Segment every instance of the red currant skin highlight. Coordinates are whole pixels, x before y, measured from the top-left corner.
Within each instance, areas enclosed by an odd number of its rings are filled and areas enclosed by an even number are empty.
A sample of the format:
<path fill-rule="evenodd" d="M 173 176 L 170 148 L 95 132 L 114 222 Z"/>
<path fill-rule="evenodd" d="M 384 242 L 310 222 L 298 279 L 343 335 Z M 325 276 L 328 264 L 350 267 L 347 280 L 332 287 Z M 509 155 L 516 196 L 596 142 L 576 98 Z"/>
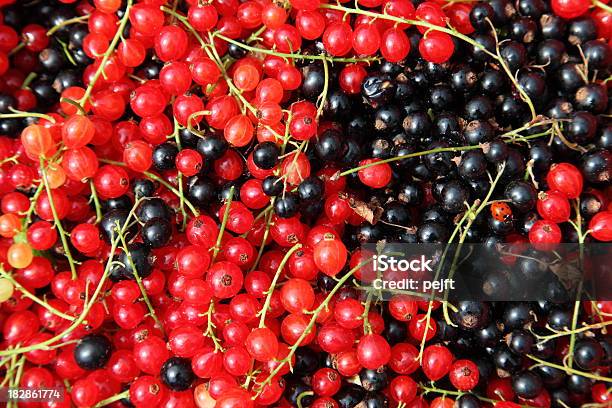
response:
<path fill-rule="evenodd" d="M 570 199 L 578 198 L 583 188 L 583 177 L 579 170 L 573 165 L 569 163 L 560 163 L 558 164 L 553 164 L 548 173 L 546 179 L 549 189 L 558 191 L 566 195 Z"/>
<path fill-rule="evenodd" d="M 342 22 L 337 22 L 329 25 L 323 35 L 323 42 L 327 50 L 331 55 L 338 56 L 342 56 L 348 54 L 352 50 L 353 32 L 349 24 Z"/>
<path fill-rule="evenodd" d="M 561 17 L 565 19 L 573 19 L 582 15 L 586 13 L 591 5 L 588 0 L 551 0 L 551 5 L 554 13 Z"/>
<path fill-rule="evenodd" d="M 363 367 L 370 369 L 376 369 L 383 365 L 387 364 L 391 356 L 391 348 L 385 338 L 376 334 L 369 334 L 362 336 L 357 346 L 357 354 L 359 361 Z"/>
<path fill-rule="evenodd" d="M 246 348 L 249 353 L 255 360 L 265 362 L 269 361 L 274 358 L 275 358 L 279 347 L 277 336 L 268 328 L 259 328 L 253 330 L 248 336 L 246 340 Z"/>
<path fill-rule="evenodd" d="M 386 163 L 374 164 L 380 160 L 378 159 L 368 159 L 360 162 L 359 166 L 368 166 L 358 171 L 358 175 L 361 182 L 367 186 L 374 188 L 382 188 L 388 185 L 392 178 L 392 168 Z"/>
<path fill-rule="evenodd" d="M 433 381 L 437 381 L 446 375 L 449 371 L 453 359 L 453 355 L 445 346 L 439 345 L 432 345 L 425 348 L 423 355 L 422 366 L 423 371 L 428 378 Z"/>
<path fill-rule="evenodd" d="M 334 239 L 324 239 L 315 245 L 314 250 L 314 261 L 319 270 L 328 275 L 335 276 L 345 265 L 347 258 L 347 251 L 344 245 L 341 241 Z"/>
<path fill-rule="evenodd" d="M 437 31 L 431 31 L 426 33 L 419 43 L 419 52 L 424 59 L 430 62 L 440 64 L 448 61 L 454 52 L 454 43 L 449 34 Z"/>
<path fill-rule="evenodd" d="M 612 211 L 602 211 L 594 216 L 589 223 L 589 228 L 592 237 L 600 241 L 607 242 L 612 241 Z"/>
<path fill-rule="evenodd" d="M 450 369 L 449 376 L 450 380 L 454 387 L 461 391 L 468 391 L 474 388 L 478 384 L 479 378 L 479 371 L 477 365 L 473 362 L 469 360 L 456 360 L 452 365 Z"/>

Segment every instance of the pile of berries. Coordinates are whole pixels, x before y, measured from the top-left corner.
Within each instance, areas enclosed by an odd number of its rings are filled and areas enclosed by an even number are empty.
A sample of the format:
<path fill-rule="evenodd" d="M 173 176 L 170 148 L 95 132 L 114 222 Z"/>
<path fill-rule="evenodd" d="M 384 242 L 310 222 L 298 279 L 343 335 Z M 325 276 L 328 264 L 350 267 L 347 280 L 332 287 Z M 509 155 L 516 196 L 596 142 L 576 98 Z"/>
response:
<path fill-rule="evenodd" d="M 610 282 L 612 227 L 612 120 L 608 93 L 612 79 L 612 9 L 607 0 L 365 0 L 329 2 L 318 0 L 57 0 L 35 1 L 0 0 L 0 387 L 60 390 L 61 398 L 8 402 L 9 407 L 196 407 L 431 408 L 610 407 L 612 403 L 612 299 L 590 298 L 557 280 L 550 254 L 571 242 L 576 266 L 604 264 L 604 286 Z M 497 302 L 389 292 L 384 301 L 361 289 L 373 278 L 367 244 L 382 248 L 387 244 L 481 244 L 493 252 L 507 244 L 524 252 L 504 256 L 504 270 L 469 265 L 486 277 L 481 289 Z M 547 276 L 546 298 L 499 302 L 500 297 L 521 299 L 517 283 L 540 286 Z"/>

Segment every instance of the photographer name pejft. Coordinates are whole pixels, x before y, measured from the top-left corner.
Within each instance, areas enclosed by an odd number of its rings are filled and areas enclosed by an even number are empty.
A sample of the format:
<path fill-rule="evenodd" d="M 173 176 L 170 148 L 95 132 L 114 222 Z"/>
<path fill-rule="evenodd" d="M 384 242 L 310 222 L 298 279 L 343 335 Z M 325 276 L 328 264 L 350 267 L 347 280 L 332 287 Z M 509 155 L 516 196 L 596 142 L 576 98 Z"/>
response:
<path fill-rule="evenodd" d="M 455 281 L 452 279 L 429 279 L 423 276 L 431 275 L 428 273 L 433 271 L 432 265 L 433 259 L 429 259 L 424 255 L 412 258 L 397 258 L 393 256 L 385 255 L 379 255 L 372 258 L 373 266 L 374 271 L 383 273 L 388 272 L 403 272 L 407 273 L 405 277 L 389 274 L 377 278 L 372 281 L 373 288 L 377 290 L 405 290 L 425 293 L 430 292 L 442 292 L 455 289 Z M 418 273 L 418 278 L 412 277 L 408 275 L 409 272 Z"/>

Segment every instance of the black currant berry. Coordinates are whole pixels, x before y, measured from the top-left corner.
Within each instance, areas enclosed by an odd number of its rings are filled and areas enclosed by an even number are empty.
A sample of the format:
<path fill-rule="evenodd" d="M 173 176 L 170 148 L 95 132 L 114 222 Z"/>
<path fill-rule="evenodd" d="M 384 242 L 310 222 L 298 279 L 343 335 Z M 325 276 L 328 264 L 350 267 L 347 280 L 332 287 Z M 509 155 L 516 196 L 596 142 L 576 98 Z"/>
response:
<path fill-rule="evenodd" d="M 110 359 L 111 351 L 111 341 L 105 336 L 97 334 L 91 334 L 83 337 L 74 349 L 74 355 L 75 361 L 80 368 L 87 370 L 94 370 L 103 368 Z"/>
<path fill-rule="evenodd" d="M 191 361 L 187 359 L 178 357 L 171 357 L 170 359 L 166 360 L 161 369 L 160 376 L 162 381 L 173 391 L 184 391 L 190 388 L 196 378 L 191 367 Z"/>

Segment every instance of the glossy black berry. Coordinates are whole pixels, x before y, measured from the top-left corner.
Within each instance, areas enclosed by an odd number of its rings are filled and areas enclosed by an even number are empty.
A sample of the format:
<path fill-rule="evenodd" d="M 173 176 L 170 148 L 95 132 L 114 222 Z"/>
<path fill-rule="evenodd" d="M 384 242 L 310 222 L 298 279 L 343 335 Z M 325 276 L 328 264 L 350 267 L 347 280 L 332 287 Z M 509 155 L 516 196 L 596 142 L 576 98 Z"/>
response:
<path fill-rule="evenodd" d="M 469 301 L 460 301 L 457 306 L 457 311 L 453 313 L 453 318 L 458 325 L 463 329 L 470 330 L 480 329 L 488 324 L 490 317 L 490 311 L 488 306 L 485 302 Z"/>
<path fill-rule="evenodd" d="M 229 43 L 228 46 L 228 55 L 235 59 L 239 59 L 246 55 L 246 51 L 243 46 L 237 45 L 238 44 Z"/>
<path fill-rule="evenodd" d="M 213 136 L 206 136 L 198 140 L 197 147 L 197 151 L 207 160 L 215 160 L 219 158 L 223 155 L 227 149 L 228 145 L 225 139 L 219 137 Z"/>
<path fill-rule="evenodd" d="M 598 40 L 593 40 L 585 43 L 583 47 L 583 52 L 585 57 L 588 61 L 588 66 L 590 70 L 603 69 L 609 68 L 609 67 L 612 62 L 612 51 L 609 46 L 604 41 Z"/>
<path fill-rule="evenodd" d="M 312 405 L 314 398 L 311 387 L 307 385 L 300 381 L 297 382 L 288 384 L 288 385 L 284 392 L 285 398 L 290 402 L 292 406 L 299 406 L 306 407 Z"/>
<path fill-rule="evenodd" d="M 510 349 L 514 352 L 520 355 L 526 354 L 530 352 L 533 346 L 534 342 L 534 336 L 528 332 L 524 330 L 514 330 L 511 334 L 508 343 Z"/>
<path fill-rule="evenodd" d="M 157 146 L 153 152 L 153 163 L 156 169 L 162 171 L 171 169 L 175 167 L 175 163 L 176 157 L 178 153 L 178 147 L 173 143 L 167 142 Z"/>
<path fill-rule="evenodd" d="M 519 370 L 521 366 L 521 357 L 512 352 L 506 345 L 498 346 L 493 355 L 493 363 L 497 368 L 509 373 L 513 373 Z"/>
<path fill-rule="evenodd" d="M 136 215 L 139 220 L 140 221 L 145 223 L 152 219 L 157 218 L 161 218 L 169 220 L 171 215 L 171 211 L 165 201 L 160 198 L 155 197 L 150 199 L 145 200 L 141 203 L 136 211 Z"/>
<path fill-rule="evenodd" d="M 524 371 L 517 374 L 512 377 L 512 387 L 517 395 L 523 398 L 534 398 L 539 395 L 543 388 L 543 384 L 541 379 L 538 374 L 537 374 L 532 371 Z"/>
<path fill-rule="evenodd" d="M 361 88 L 363 97 L 373 106 L 376 106 L 384 104 L 392 99 L 395 93 L 395 84 L 389 76 L 382 74 L 384 75 L 373 75 L 366 77 L 362 84 Z"/>
<path fill-rule="evenodd" d="M 530 183 L 523 181 L 513 181 L 505 188 L 505 197 L 510 200 L 512 206 L 520 212 L 526 212 L 534 208 L 537 198 L 537 193 L 534 187 Z"/>
<path fill-rule="evenodd" d="M 433 222 L 424 222 L 418 229 L 417 234 L 419 242 L 426 243 L 441 243 L 446 242 L 450 234 L 448 228 L 444 225 L 439 223 Z"/>
<path fill-rule="evenodd" d="M 473 27 L 478 30 L 485 31 L 489 31 L 491 28 L 491 26 L 496 19 L 495 13 L 494 9 L 490 5 L 485 2 L 480 2 L 475 4 L 470 13 L 470 21 Z"/>
<path fill-rule="evenodd" d="M 278 157 L 280 153 L 280 149 L 275 143 L 271 142 L 264 142 L 255 146 L 253 153 L 253 161 L 256 166 L 262 169 L 271 169 L 278 164 Z"/>
<path fill-rule="evenodd" d="M 91 334 L 83 337 L 74 349 L 74 355 L 75 361 L 80 368 L 87 370 L 96 370 L 104 367 L 110 358 L 112 345 L 110 340 L 105 336 L 97 334 Z"/>
<path fill-rule="evenodd" d="M 488 119 L 492 116 L 494 112 L 494 108 L 492 102 L 488 97 L 484 96 L 478 96 L 466 102 L 464 110 L 464 118 L 470 121 L 475 120 L 483 120 Z"/>
<path fill-rule="evenodd" d="M 580 87 L 576 92 L 574 100 L 574 105 L 577 110 L 582 110 L 594 113 L 601 113 L 605 111 L 608 105 L 608 97 L 607 88 L 599 84 L 592 83 Z"/>
<path fill-rule="evenodd" d="M 334 397 L 338 403 L 340 408 L 353 408 L 362 401 L 365 395 L 365 390 L 361 387 L 355 384 L 346 384 Z"/>
<path fill-rule="evenodd" d="M 187 197 L 191 203 L 201 208 L 205 208 L 209 206 L 217 196 L 217 188 L 212 180 L 204 176 L 196 175 L 197 176 L 190 177 L 187 182 Z"/>
<path fill-rule="evenodd" d="M 298 213 L 299 207 L 299 200 L 296 194 L 287 192 L 282 196 L 277 197 L 274 203 L 275 214 L 282 218 L 288 218 L 292 217 Z"/>
<path fill-rule="evenodd" d="M 403 183 L 398 186 L 397 199 L 402 202 L 410 206 L 417 206 L 421 204 L 424 197 L 424 193 L 421 186 L 415 182 L 406 182 L 408 183 Z"/>
<path fill-rule="evenodd" d="M 574 360 L 579 367 L 585 370 L 589 371 L 593 370 L 599 366 L 603 357 L 603 351 L 601 346 L 595 339 L 586 338 L 576 343 L 574 353 Z"/>
<path fill-rule="evenodd" d="M 586 180 L 592 183 L 603 184 L 609 183 L 612 172 L 612 154 L 609 150 L 597 149 L 584 155 L 580 163 L 580 168 Z"/>
<path fill-rule="evenodd" d="M 516 41 L 510 40 L 501 46 L 500 54 L 504 61 L 508 66 L 513 73 L 524 65 L 527 57 L 527 53 L 525 47 L 520 43 Z"/>
<path fill-rule="evenodd" d="M 595 23 L 593 19 L 589 17 L 579 17 L 569 23 L 567 34 L 567 38 L 570 43 L 575 45 L 579 44 L 583 44 L 589 41 L 597 38 L 597 28 Z"/>
<path fill-rule="evenodd" d="M 378 108 L 375 113 L 373 117 L 374 123 L 374 127 L 377 131 L 382 132 L 388 132 L 394 130 L 400 126 L 402 118 L 401 115 L 401 110 L 396 106 L 392 105 L 388 105 Z"/>
<path fill-rule="evenodd" d="M 323 160 L 328 161 L 332 161 L 340 157 L 343 145 L 342 140 L 342 135 L 338 131 L 333 129 L 330 129 L 323 132 L 318 138 L 315 144 L 315 150 L 317 157 Z"/>
<path fill-rule="evenodd" d="M 510 24 L 509 30 L 511 39 L 527 44 L 532 42 L 536 39 L 538 28 L 537 23 L 533 19 L 525 17 L 520 17 L 513 20 Z"/>
<path fill-rule="evenodd" d="M 317 97 L 320 95 L 323 90 L 325 83 L 325 76 L 323 71 L 323 67 L 317 64 L 309 64 L 302 69 L 302 74 L 303 78 L 301 88 L 302 93 L 307 100 L 316 101 Z"/>
<path fill-rule="evenodd" d="M 172 233 L 172 227 L 169 221 L 162 218 L 153 218 L 144 224 L 141 230 L 141 234 L 144 244 L 152 248 L 158 248 L 167 244 L 171 237 Z"/>
<path fill-rule="evenodd" d="M 154 195 L 156 188 L 155 184 L 151 180 L 147 179 L 135 179 L 132 183 L 132 190 L 134 194 L 135 198 L 150 197 Z"/>
<path fill-rule="evenodd" d="M 297 190 L 300 200 L 305 201 L 314 201 L 319 200 L 323 197 L 324 191 L 324 184 L 322 180 L 317 177 L 308 177 L 300 183 Z"/>
<path fill-rule="evenodd" d="M 509 303 L 504 310 L 503 319 L 504 324 L 507 329 L 519 329 L 529 322 L 533 319 L 532 312 L 528 304 L 524 303 L 520 303 Z"/>
<path fill-rule="evenodd" d="M 151 260 L 149 256 L 149 249 L 143 243 L 131 243 L 133 244 L 128 244 L 127 251 L 123 250 L 115 257 L 118 262 L 114 265 L 113 269 L 125 279 L 136 280 L 135 273 L 141 278 L 146 278 L 151 274 L 152 270 Z"/>
<path fill-rule="evenodd" d="M 189 389 L 193 383 L 196 377 L 191 368 L 191 361 L 187 359 L 178 357 L 172 357 L 163 364 L 160 374 L 161 379 L 166 386 L 174 391 L 183 391 Z"/>
<path fill-rule="evenodd" d="M 458 397 L 455 401 L 455 407 L 458 408 L 479 408 L 482 406 L 480 401 L 478 398 L 471 394 L 465 394 Z"/>
<path fill-rule="evenodd" d="M 489 69 L 484 71 L 479 80 L 478 85 L 481 91 L 486 94 L 492 97 L 495 97 L 501 93 L 505 89 L 507 84 L 507 80 L 504 76 L 502 72 L 493 69 Z"/>
<path fill-rule="evenodd" d="M 282 180 L 275 176 L 268 176 L 263 180 L 262 185 L 262 189 L 265 194 L 269 196 L 277 196 L 283 192 L 284 185 Z"/>
<path fill-rule="evenodd" d="M 559 17 L 554 14 L 544 14 L 539 18 L 540 26 L 540 32 L 543 37 L 549 39 L 555 39 L 562 40 L 565 35 L 566 25 L 566 21 L 560 17 Z"/>
<path fill-rule="evenodd" d="M 567 58 L 565 46 L 563 42 L 555 39 L 547 39 L 538 44 L 536 52 L 536 60 L 537 64 L 543 66 L 548 71 L 554 72 L 564 61 Z"/>
<path fill-rule="evenodd" d="M 375 391 L 381 390 L 387 386 L 388 382 L 388 377 L 387 370 L 383 367 L 375 370 L 367 369 L 362 369 L 359 374 L 361 385 L 365 390 L 370 392 Z"/>

